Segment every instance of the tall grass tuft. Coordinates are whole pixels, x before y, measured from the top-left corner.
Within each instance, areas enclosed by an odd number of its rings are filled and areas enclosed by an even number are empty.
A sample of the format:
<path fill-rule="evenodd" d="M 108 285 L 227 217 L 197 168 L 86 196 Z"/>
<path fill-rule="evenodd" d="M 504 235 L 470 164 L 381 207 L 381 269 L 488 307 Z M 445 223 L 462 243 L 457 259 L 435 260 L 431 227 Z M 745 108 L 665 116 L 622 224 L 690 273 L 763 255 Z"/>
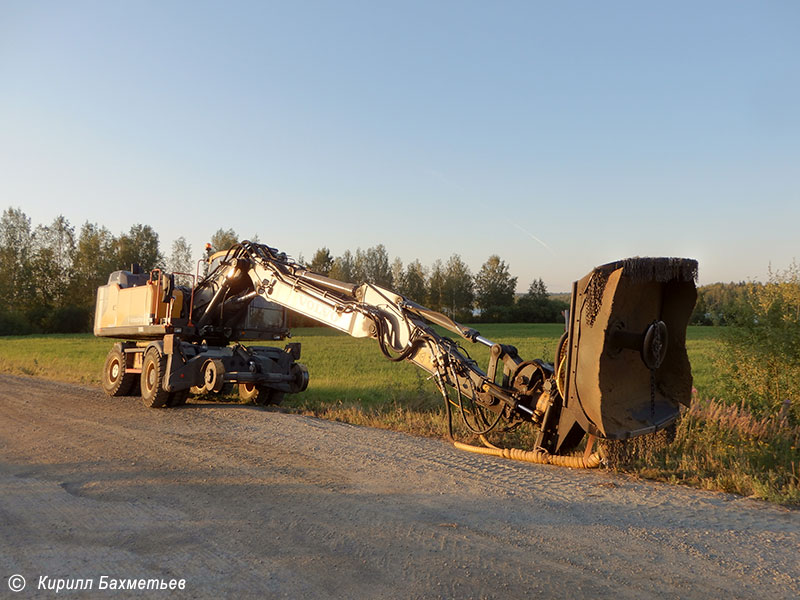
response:
<path fill-rule="evenodd" d="M 609 460 L 613 468 L 651 478 L 687 484 L 705 489 L 720 490 L 789 505 L 800 505 L 800 425 L 793 424 L 788 403 L 777 413 L 766 416 L 757 416 L 743 404 L 729 404 L 713 399 L 695 399 L 673 428 L 651 435 L 626 441 L 606 444 Z"/>

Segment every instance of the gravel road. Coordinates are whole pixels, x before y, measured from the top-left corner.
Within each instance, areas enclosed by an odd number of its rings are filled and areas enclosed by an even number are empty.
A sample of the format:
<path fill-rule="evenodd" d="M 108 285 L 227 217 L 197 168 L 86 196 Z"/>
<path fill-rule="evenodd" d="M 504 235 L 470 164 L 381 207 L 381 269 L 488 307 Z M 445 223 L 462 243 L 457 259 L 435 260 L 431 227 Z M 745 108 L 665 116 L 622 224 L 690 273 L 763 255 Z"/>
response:
<path fill-rule="evenodd" d="M 191 404 L 177 409 L 148 410 L 135 398 L 110 399 L 96 389 L 0 374 L 0 502 L 2 597 L 56 597 L 55 591 L 37 590 L 41 577 L 93 580 L 92 592 L 60 592 L 71 597 L 410 598 L 800 598 L 800 512 L 738 497 L 636 480 L 612 474 L 517 463 L 460 452 L 443 442 L 239 405 Z M 185 590 L 116 592 L 98 589 L 100 577 L 185 579 Z M 24 575 L 28 586 L 16 595 L 9 591 L 8 580 L 14 574 Z"/>

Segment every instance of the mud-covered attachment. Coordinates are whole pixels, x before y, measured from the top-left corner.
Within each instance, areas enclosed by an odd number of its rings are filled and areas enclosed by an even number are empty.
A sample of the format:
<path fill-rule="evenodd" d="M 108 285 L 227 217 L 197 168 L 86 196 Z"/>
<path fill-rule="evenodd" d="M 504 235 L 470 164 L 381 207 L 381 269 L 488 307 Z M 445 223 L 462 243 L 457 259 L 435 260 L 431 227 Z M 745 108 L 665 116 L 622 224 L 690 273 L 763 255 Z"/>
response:
<path fill-rule="evenodd" d="M 697 275 L 696 260 L 677 258 L 633 258 L 600 266 L 573 285 L 568 344 L 563 364 L 564 402 L 559 421 L 559 448 L 576 425 L 590 433 L 606 439 L 622 439 L 650 432 L 666 426 L 677 418 L 680 403 L 689 405 L 692 386 L 692 374 L 686 351 L 686 328 L 696 300 L 695 280 Z"/>

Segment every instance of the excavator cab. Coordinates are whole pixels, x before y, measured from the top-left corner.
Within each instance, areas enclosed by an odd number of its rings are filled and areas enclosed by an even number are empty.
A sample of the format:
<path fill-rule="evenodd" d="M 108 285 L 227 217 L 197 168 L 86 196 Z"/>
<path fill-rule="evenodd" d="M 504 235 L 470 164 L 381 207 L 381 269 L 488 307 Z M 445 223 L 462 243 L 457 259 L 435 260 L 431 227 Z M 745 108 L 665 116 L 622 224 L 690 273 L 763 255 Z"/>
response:
<path fill-rule="evenodd" d="M 227 338 L 232 341 L 275 340 L 283 339 L 289 336 L 287 311 L 283 306 L 267 300 L 260 295 L 254 295 L 248 302 L 240 317 L 230 324 L 231 331 Z M 210 289 L 216 289 L 213 282 L 216 273 L 221 273 L 226 268 L 223 262 L 229 254 L 228 250 L 211 254 L 207 259 L 207 277 L 201 282 L 201 286 L 207 283 Z M 247 294 L 252 294 L 252 285 L 247 281 Z"/>
<path fill-rule="evenodd" d="M 96 336 L 126 339 L 158 339 L 166 334 L 179 333 L 188 339 L 202 333 L 195 330 L 197 318 L 196 308 L 203 305 L 204 295 L 210 299 L 220 286 L 219 281 L 224 278 L 224 260 L 227 252 L 218 252 L 207 258 L 207 275 L 195 285 L 176 285 L 175 274 L 156 269 L 146 274 L 136 263 L 128 270 L 113 271 L 110 275 L 107 284 L 98 288 L 95 313 L 94 332 Z M 235 297 L 226 297 L 210 320 L 228 341 L 279 340 L 288 337 L 287 316 L 285 308 L 247 290 L 250 296 L 246 302 L 237 303 Z"/>

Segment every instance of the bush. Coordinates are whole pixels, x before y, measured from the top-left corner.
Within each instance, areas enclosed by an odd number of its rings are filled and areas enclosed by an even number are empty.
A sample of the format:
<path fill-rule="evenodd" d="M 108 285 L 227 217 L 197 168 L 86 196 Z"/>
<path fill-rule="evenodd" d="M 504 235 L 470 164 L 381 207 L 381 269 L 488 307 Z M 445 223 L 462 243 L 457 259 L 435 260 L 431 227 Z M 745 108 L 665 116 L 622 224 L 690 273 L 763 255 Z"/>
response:
<path fill-rule="evenodd" d="M 735 319 L 735 325 L 727 330 L 724 349 L 715 361 L 725 383 L 725 396 L 736 401 L 742 401 L 752 410 L 761 415 L 774 414 L 785 406 L 789 406 L 789 415 L 794 423 L 800 423 L 800 265 L 794 262 L 786 271 L 771 272 L 767 284 L 749 286 L 746 302 Z"/>
<path fill-rule="evenodd" d="M 84 333 L 91 332 L 92 310 L 85 307 L 71 306 L 54 309 L 50 309 L 43 307 L 39 307 L 24 314 L 17 312 L 0 312 L 0 335 L 27 335 L 37 333 Z"/>
<path fill-rule="evenodd" d="M 739 282 L 741 283 L 716 283 L 699 287 L 697 301 L 689 322 L 694 325 L 727 325 L 734 324 L 738 315 L 747 307 L 749 294 L 752 288 L 759 284 Z"/>
<path fill-rule="evenodd" d="M 25 314 L 25 318 L 31 327 L 30 333 L 40 333 L 44 330 L 46 321 L 51 313 L 52 309 L 51 307 L 42 305 L 37 305 L 26 310 Z"/>
<path fill-rule="evenodd" d="M 546 298 L 541 298 L 527 295 L 520 298 L 513 308 L 514 313 L 513 320 L 517 322 L 550 323 L 559 322 L 563 321 L 562 311 L 568 309 L 569 305 L 563 301 Z"/>
<path fill-rule="evenodd" d="M 43 329 L 46 333 L 85 333 L 91 331 L 91 322 L 92 312 L 89 308 L 77 306 L 68 306 L 51 311 L 45 318 L 42 325 Z"/>
<path fill-rule="evenodd" d="M 514 321 L 514 307 L 510 306 L 491 306 L 482 311 L 479 317 L 472 319 L 479 322 L 492 323 L 506 323 Z"/>
<path fill-rule="evenodd" d="M 26 335 L 34 332 L 34 328 L 25 316 L 16 312 L 0 312 L 0 336 L 13 335 Z"/>

